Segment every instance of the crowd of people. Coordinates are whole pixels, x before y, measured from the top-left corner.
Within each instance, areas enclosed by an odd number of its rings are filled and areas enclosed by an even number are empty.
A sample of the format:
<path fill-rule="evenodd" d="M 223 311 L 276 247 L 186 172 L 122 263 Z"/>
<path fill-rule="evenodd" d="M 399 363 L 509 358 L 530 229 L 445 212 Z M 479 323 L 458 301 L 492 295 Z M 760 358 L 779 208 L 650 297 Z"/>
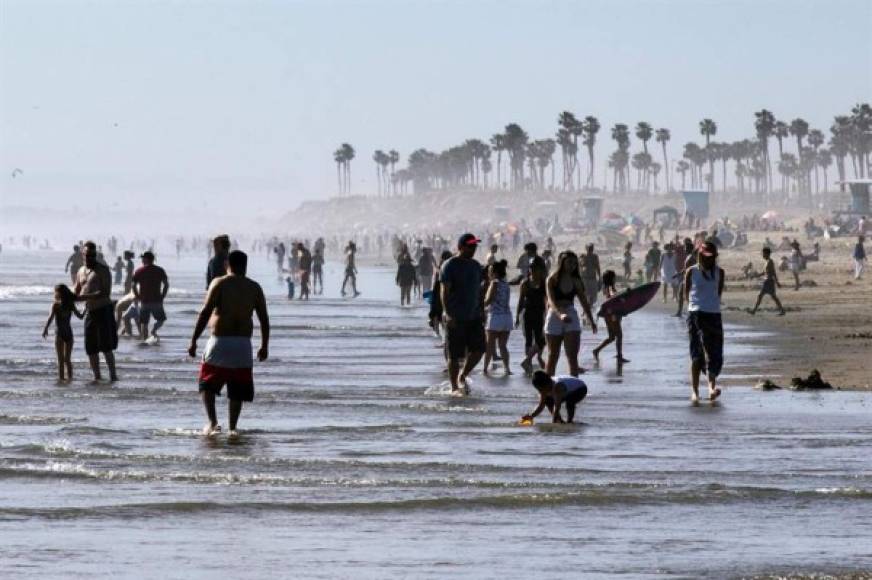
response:
<path fill-rule="evenodd" d="M 501 366 L 505 374 L 513 374 L 507 341 L 516 328 L 524 332 L 524 356 L 518 365 L 541 395 L 538 406 L 521 420 L 530 421 L 547 407 L 554 421 L 561 421 L 560 408 L 565 404 L 570 422 L 588 387 L 578 377 L 586 371 L 579 362 L 582 328 L 598 333 L 595 305 L 619 296 L 619 283 L 628 288 L 657 281 L 662 285 L 662 300 L 677 303 L 676 317 L 686 314 L 691 365 L 691 399 L 698 403 L 700 378 L 706 377 L 710 401 L 721 395 L 716 381 L 723 364 L 723 331 L 720 308 L 725 276 L 716 259 L 723 244 L 714 228 L 682 239 L 677 232 L 672 240 L 649 240 L 642 267 L 633 273 L 633 241 L 627 241 L 620 259 L 622 275 L 604 266 L 592 242 L 580 254 L 568 249 L 558 252 L 552 236 L 545 237 L 542 252 L 529 230 L 517 230 L 510 238 L 493 231 L 482 263 L 474 258 L 485 242 L 469 232 L 461 236 L 452 250 L 442 235 L 377 235 L 362 242 L 380 261 L 388 248 L 397 268 L 395 279 L 403 307 L 420 298 L 429 302 L 429 325 L 443 339 L 445 366 L 453 395 L 469 394 L 468 378 L 483 359 L 482 372 L 487 375 Z M 102 380 L 101 355 L 112 381 L 118 380 L 114 356 L 120 334 L 154 344 L 160 342 L 159 331 L 167 319 L 164 304 L 170 288 L 169 277 L 150 248 L 141 252 L 137 268 L 133 249 L 118 251 L 118 241 L 112 237 L 105 246 L 117 258 L 110 269 L 101 247 L 91 241 L 77 243 L 65 265 L 72 287 L 58 283 L 43 335 L 54 325 L 59 380 L 72 380 L 73 316 L 84 320 L 84 346 L 95 380 Z M 194 329 L 188 354 L 196 355 L 197 341 L 208 324 L 211 330 L 200 369 L 200 392 L 209 422 L 204 432 L 211 435 L 220 431 L 215 412 L 215 398 L 226 384 L 230 403 L 230 432 L 234 437 L 242 403 L 253 400 L 253 314 L 260 320 L 261 345 L 256 358 L 264 361 L 268 357 L 269 319 L 262 287 L 246 276 L 248 257 L 227 234 L 211 239 L 206 270 L 206 298 Z M 341 250 L 344 271 L 340 294 L 356 298 L 358 241 L 351 239 L 340 246 L 338 237 L 310 241 L 254 240 L 251 248 L 274 258 L 278 275 L 286 278 L 289 299 L 307 300 L 323 293 L 325 255 L 329 247 Z M 811 254 L 804 254 L 797 239 L 784 238 L 779 247 L 766 238 L 759 273 L 752 262 L 742 270 L 747 279 L 763 279 L 755 305 L 748 311 L 754 315 L 768 295 L 782 316 L 786 311 L 776 291 L 782 286 L 778 271 L 792 273 L 795 290 L 800 288 L 799 272 L 818 258 L 819 244 Z M 626 364 L 621 316 L 602 309 L 602 320 L 608 334 L 590 353 L 598 365 L 603 350 L 613 344 L 618 365 Z M 860 279 L 866 267 L 865 237 L 860 233 L 852 252 L 855 278 Z M 778 267 L 771 254 L 777 249 L 791 251 Z M 507 255 L 519 249 L 514 274 L 510 274 Z M 569 373 L 565 376 L 555 374 L 562 352 Z M 202 245 L 177 239 L 175 251 Z M 123 290 L 119 300 L 111 299 L 113 284 Z M 517 287 L 514 315 L 512 311 L 512 287 Z"/>

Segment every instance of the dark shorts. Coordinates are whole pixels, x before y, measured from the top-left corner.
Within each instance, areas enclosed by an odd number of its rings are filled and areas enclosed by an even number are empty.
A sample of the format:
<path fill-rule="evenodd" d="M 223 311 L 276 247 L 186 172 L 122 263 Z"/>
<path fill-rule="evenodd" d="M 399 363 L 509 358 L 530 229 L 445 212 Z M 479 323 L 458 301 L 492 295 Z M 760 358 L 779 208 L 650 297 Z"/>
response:
<path fill-rule="evenodd" d="M 721 314 L 694 311 L 688 313 L 687 323 L 689 338 L 689 346 L 691 361 L 699 363 L 702 370 L 709 378 L 715 378 L 720 374 L 723 364 L 723 331 Z"/>
<path fill-rule="evenodd" d="M 776 294 L 776 286 L 774 280 L 765 280 L 762 286 L 760 293 L 765 295 L 767 294 L 774 297 Z"/>
<path fill-rule="evenodd" d="M 486 347 L 486 343 L 484 327 L 481 320 L 459 321 L 454 320 L 447 328 L 447 348 L 450 359 L 454 360 L 465 358 L 469 352 L 474 352 L 483 353 Z"/>
<path fill-rule="evenodd" d="M 88 355 L 93 355 L 103 352 L 114 351 L 117 347 L 118 340 L 116 323 L 113 306 L 110 304 L 87 312 L 84 321 L 85 350 Z"/>
<path fill-rule="evenodd" d="M 525 341 L 525 350 L 529 351 L 535 343 L 540 352 L 544 349 L 545 345 L 544 327 L 545 321 L 545 316 L 544 312 L 541 313 L 529 314 L 525 311 L 523 318 L 523 325 Z"/>
<path fill-rule="evenodd" d="M 254 398 L 253 372 L 251 368 L 225 368 L 212 365 L 202 362 L 199 377 L 199 392 L 209 392 L 220 395 L 225 383 L 227 387 L 227 397 L 232 400 L 251 402 Z"/>
<path fill-rule="evenodd" d="M 147 324 L 152 316 L 154 317 L 155 321 L 163 322 L 167 319 L 162 303 L 154 302 L 152 303 L 142 303 L 140 308 L 139 321 L 142 324 Z"/>
<path fill-rule="evenodd" d="M 567 406 L 575 406 L 587 397 L 588 390 L 586 386 L 585 387 L 578 389 L 568 394 L 564 400 L 564 404 Z M 553 397 L 549 396 L 546 399 L 546 406 L 551 405 L 553 408 L 554 401 Z"/>

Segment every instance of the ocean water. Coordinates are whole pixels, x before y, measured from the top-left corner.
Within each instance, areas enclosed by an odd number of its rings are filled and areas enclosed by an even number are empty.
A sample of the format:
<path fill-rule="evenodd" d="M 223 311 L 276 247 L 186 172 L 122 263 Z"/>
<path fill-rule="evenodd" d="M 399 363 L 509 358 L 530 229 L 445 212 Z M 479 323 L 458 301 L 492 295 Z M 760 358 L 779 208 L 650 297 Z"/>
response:
<path fill-rule="evenodd" d="M 625 322 L 625 352 L 632 361 L 619 375 L 608 350 L 601 365 L 584 376 L 591 390 L 573 426 L 551 426 L 543 416 L 530 428 L 515 424 L 535 403 L 534 392 L 520 373 L 509 378 L 473 376 L 472 397 L 461 399 L 447 397 L 438 342 L 426 325 L 425 307 L 400 308 L 389 268 L 362 268 L 358 300 L 339 297 L 340 264 L 327 264 L 327 294 L 308 303 L 288 302 L 271 260 L 252 255 L 250 271 L 267 292 L 273 331 L 269 361 L 255 366 L 256 401 L 243 410 L 239 442 L 199 436 L 204 420 L 196 388 L 197 364 L 184 353 L 203 294 L 205 256 L 160 259 L 172 283 L 161 344 L 147 347 L 123 338 L 117 353 L 121 382 L 93 385 L 84 355 L 80 322 L 74 321 L 76 381 L 57 385 L 53 341 L 40 338 L 54 283 L 65 282 L 63 253 L 4 250 L 0 260 L 0 565 L 3 578 L 87 577 L 248 578 L 495 578 L 514 577 L 729 578 L 772 572 L 872 570 L 872 395 L 852 392 L 801 393 L 729 387 L 717 405 L 690 406 L 688 399 L 686 345 L 683 323 L 652 308 L 635 314 Z M 774 351 L 744 348 L 742 339 L 757 331 L 728 325 L 725 374 L 740 356 L 763 368 Z M 591 368 L 590 349 L 597 339 L 584 333 L 582 363 Z M 515 332 L 510 343 L 515 366 L 520 359 L 523 337 Z M 221 422 L 226 426 L 224 399 L 220 399 Z"/>

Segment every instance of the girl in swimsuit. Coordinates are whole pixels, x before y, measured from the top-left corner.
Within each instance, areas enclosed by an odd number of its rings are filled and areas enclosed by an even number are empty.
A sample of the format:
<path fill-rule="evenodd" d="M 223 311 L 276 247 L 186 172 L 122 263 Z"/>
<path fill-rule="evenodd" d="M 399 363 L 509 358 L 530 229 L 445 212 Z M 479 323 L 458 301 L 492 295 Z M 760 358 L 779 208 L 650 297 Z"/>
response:
<path fill-rule="evenodd" d="M 70 321 L 73 314 L 82 319 L 83 315 L 74 304 L 75 296 L 68 286 L 59 283 L 54 290 L 54 299 L 49 316 L 46 322 L 42 336 L 47 339 L 49 326 L 54 319 L 56 326 L 55 343 L 57 356 L 59 381 L 63 381 L 67 379 L 72 380 L 72 370 L 71 355 L 74 339 Z"/>
<path fill-rule="evenodd" d="M 605 321 L 609 335 L 594 349 L 592 353 L 596 361 L 599 362 L 599 353 L 608 345 L 612 342 L 616 342 L 618 365 L 631 362 L 624 358 L 622 352 L 622 334 L 621 317 L 610 314 L 605 314 Z M 614 297 L 617 293 L 615 284 L 616 276 L 615 272 L 611 270 L 607 270 L 602 276 L 604 301 Z"/>
<path fill-rule="evenodd" d="M 573 377 L 585 371 L 579 367 L 578 358 L 580 347 L 581 323 L 573 302 L 577 297 L 595 335 L 598 330 L 587 300 L 584 285 L 580 276 L 578 256 L 572 251 L 564 251 L 558 257 L 558 263 L 556 271 L 548 277 L 546 287 L 548 306 L 548 312 L 545 323 L 545 331 L 549 352 L 546 367 L 546 373 L 551 376 L 555 374 L 561 346 L 564 346 L 570 373 Z"/>
<path fill-rule="evenodd" d="M 485 296 L 484 303 L 487 309 L 486 330 L 486 350 L 484 360 L 484 374 L 488 375 L 490 362 L 495 356 L 498 347 L 505 369 L 505 375 L 511 375 L 507 343 L 513 326 L 510 308 L 510 289 L 506 277 L 507 264 L 506 260 L 499 260 L 488 267 L 489 277 L 490 278 Z"/>

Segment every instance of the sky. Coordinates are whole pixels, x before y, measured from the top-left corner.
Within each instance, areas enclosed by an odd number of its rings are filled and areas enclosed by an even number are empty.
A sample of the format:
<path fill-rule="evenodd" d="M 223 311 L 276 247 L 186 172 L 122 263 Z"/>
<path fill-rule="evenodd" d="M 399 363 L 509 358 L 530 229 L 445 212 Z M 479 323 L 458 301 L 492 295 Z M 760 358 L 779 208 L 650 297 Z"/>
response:
<path fill-rule="evenodd" d="M 189 1 L 185 2 L 0 0 L 0 206 L 69 207 L 193 210 L 206 207 L 260 216 L 287 212 L 302 201 L 335 195 L 337 187 L 332 153 L 342 141 L 355 145 L 358 157 L 352 165 L 353 193 L 375 193 L 375 168 L 371 159 L 374 149 L 397 149 L 403 158 L 419 146 L 437 151 L 476 136 L 485 140 L 511 122 L 520 123 L 533 138 L 553 137 L 560 111 L 597 116 L 605 129 L 620 121 L 632 125 L 641 120 L 672 131 L 671 153 L 680 154 L 682 143 L 700 138 L 698 120 L 709 116 L 719 124 L 717 140 L 733 140 L 753 136 L 753 112 L 765 107 L 785 121 L 800 116 L 826 132 L 834 115 L 846 113 L 855 103 L 872 101 L 872 3 L 868 0 L 783 0 L 386 1 Z M 613 147 L 604 128 L 597 153 L 603 160 Z"/>

